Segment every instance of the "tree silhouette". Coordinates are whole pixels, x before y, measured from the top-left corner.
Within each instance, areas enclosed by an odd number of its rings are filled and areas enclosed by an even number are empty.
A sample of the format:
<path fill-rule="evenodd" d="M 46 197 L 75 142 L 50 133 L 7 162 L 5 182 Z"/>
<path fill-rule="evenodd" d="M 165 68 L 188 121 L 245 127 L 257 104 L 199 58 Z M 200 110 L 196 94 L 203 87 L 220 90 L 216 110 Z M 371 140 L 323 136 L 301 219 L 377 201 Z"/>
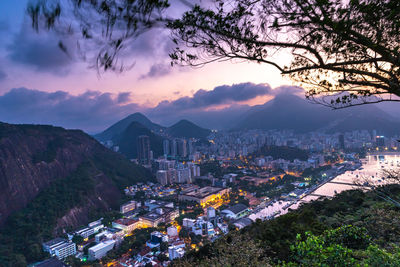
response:
<path fill-rule="evenodd" d="M 69 0 L 69 13 L 54 1 L 44 0 L 28 8 L 34 28 L 61 29 L 63 11 L 73 20 L 64 29 L 80 28 L 80 39 L 96 40 L 95 44 L 101 44 L 97 54 L 95 66 L 104 70 L 124 70 L 117 56 L 121 50 L 142 33 L 154 27 L 165 27 L 171 30 L 172 38 L 177 47 L 170 55 L 174 64 L 201 66 L 211 62 L 229 60 L 245 60 L 272 65 L 305 88 L 309 99 L 333 108 L 342 108 L 350 106 L 387 101 L 400 101 L 400 43 L 400 2 L 396 0 L 236 0 L 227 1 L 214 0 L 202 5 L 194 4 L 181 0 L 189 9 L 177 19 L 168 17 L 169 1 L 155 0 L 110 0 L 106 1 L 86 0 Z M 285 65 L 280 58 L 282 52 L 292 54 L 292 61 Z"/>

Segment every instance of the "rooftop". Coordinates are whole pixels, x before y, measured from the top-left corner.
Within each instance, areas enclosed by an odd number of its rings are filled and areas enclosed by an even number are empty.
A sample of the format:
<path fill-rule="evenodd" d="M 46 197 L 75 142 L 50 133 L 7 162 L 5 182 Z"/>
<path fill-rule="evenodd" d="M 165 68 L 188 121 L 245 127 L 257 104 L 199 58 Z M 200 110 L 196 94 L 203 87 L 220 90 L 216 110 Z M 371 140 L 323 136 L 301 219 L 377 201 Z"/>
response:
<path fill-rule="evenodd" d="M 116 219 L 115 223 L 126 226 L 129 226 L 138 222 L 139 220 L 132 219 L 126 218 L 122 218 L 117 220 Z"/>
<path fill-rule="evenodd" d="M 242 218 L 238 220 L 234 223 L 237 224 L 242 225 L 244 227 L 252 224 L 252 220 L 248 218 Z"/>
<path fill-rule="evenodd" d="M 96 251 L 98 251 L 106 247 L 107 247 L 112 244 L 115 244 L 115 241 L 113 240 L 106 240 L 108 241 L 104 241 L 88 249 L 95 252 Z"/>
<path fill-rule="evenodd" d="M 193 189 L 189 191 L 185 192 L 185 194 L 183 195 L 189 196 L 201 198 L 217 193 L 222 190 L 223 190 L 223 188 L 207 186 L 199 189 Z"/>
<path fill-rule="evenodd" d="M 48 241 L 44 243 L 43 244 L 43 245 L 48 246 L 50 247 L 63 242 L 66 242 L 66 239 L 62 238 L 55 238 L 55 239 Z"/>
<path fill-rule="evenodd" d="M 242 212 L 248 208 L 246 205 L 240 203 L 238 204 L 237 204 L 226 209 L 224 210 L 228 210 L 235 214 L 237 214 L 241 212 Z"/>

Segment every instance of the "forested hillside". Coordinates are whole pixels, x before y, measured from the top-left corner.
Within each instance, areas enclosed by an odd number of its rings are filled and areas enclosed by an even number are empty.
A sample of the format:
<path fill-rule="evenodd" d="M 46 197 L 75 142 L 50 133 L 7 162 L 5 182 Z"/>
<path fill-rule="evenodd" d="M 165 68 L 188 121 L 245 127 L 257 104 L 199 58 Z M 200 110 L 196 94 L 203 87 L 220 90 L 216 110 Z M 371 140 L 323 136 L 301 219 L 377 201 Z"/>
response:
<path fill-rule="evenodd" d="M 73 131 L 51 126 L 21 125 L 13 125 L 0 123 L 0 203 L 1 220 L 3 224 L 0 230 L 0 266 L 23 266 L 27 262 L 33 262 L 43 258 L 41 243 L 70 230 L 75 227 L 86 224 L 96 212 L 106 211 L 118 207 L 123 197 L 123 188 L 141 181 L 146 181 L 154 179 L 150 173 L 142 167 L 132 163 L 123 156 L 107 149 L 95 140 L 81 131 Z"/>
<path fill-rule="evenodd" d="M 258 221 L 240 231 L 234 231 L 214 243 L 206 245 L 195 252 L 189 253 L 184 259 L 173 262 L 173 266 L 239 266 L 265 266 L 269 265 L 276 266 L 357 266 L 400 266 L 400 219 L 400 209 L 384 201 L 373 192 L 364 193 L 360 191 L 348 191 L 340 194 L 331 200 L 326 199 L 306 204 L 299 209 L 269 221 Z M 391 186 L 386 188 L 387 192 L 393 197 L 400 197 L 400 186 Z"/>

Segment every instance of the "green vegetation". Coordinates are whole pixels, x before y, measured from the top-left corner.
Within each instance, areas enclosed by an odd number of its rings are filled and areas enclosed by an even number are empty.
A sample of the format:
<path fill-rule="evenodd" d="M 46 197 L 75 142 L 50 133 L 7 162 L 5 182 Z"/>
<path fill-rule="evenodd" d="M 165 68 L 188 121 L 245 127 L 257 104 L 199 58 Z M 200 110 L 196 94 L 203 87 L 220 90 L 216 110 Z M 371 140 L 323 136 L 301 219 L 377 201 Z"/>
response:
<path fill-rule="evenodd" d="M 291 183 L 301 180 L 301 178 L 287 174 L 282 177 L 282 179 L 278 178 L 275 180 L 264 183 L 259 185 L 255 185 L 250 182 L 243 180 L 239 181 L 238 187 L 243 190 L 248 192 L 255 193 L 257 198 L 258 197 L 268 196 L 269 198 L 273 198 L 281 196 L 282 194 L 286 194 L 294 190 L 295 186 Z"/>
<path fill-rule="evenodd" d="M 290 246 L 293 253 L 293 261 L 288 263 L 284 263 L 283 266 L 369 266 L 400 266 L 400 246 L 394 245 L 389 251 L 381 248 L 372 242 L 368 234 L 366 229 L 349 225 L 332 230 L 325 231 L 322 235 L 316 236 L 309 232 L 305 233 L 304 238 L 299 234 L 295 245 Z"/>
<path fill-rule="evenodd" d="M 331 165 L 324 165 L 326 166 L 322 166 L 315 168 L 308 168 L 303 171 L 302 176 L 304 178 L 311 178 L 310 182 L 309 180 L 310 185 L 313 185 L 319 182 L 322 178 L 322 172 L 325 172 L 331 169 L 332 168 Z"/>
<path fill-rule="evenodd" d="M 41 243 L 54 238 L 54 230 L 58 219 L 65 215 L 72 208 L 83 205 L 85 200 L 94 192 L 96 184 L 96 176 L 103 173 L 111 179 L 117 188 L 121 189 L 140 181 L 152 180 L 152 176 L 148 171 L 141 167 L 131 163 L 122 156 L 106 151 L 100 150 L 90 159 L 85 163 L 80 165 L 77 170 L 67 177 L 63 179 L 56 180 L 46 189 L 39 193 L 37 197 L 22 210 L 10 216 L 4 227 L 0 233 L 0 266 L 18 266 L 19 263 L 25 264 L 41 260 L 46 256 L 42 249 Z M 115 215 L 112 211 L 109 215 L 103 211 L 91 211 L 90 217 L 96 219 L 103 216 L 107 220 Z M 94 214 L 99 216 L 94 218 Z"/>
<path fill-rule="evenodd" d="M 299 149 L 299 148 L 284 146 L 264 146 L 252 155 L 255 157 L 262 156 L 270 156 L 275 159 L 283 159 L 292 161 L 296 159 L 300 160 L 305 161 L 308 159 L 308 152 L 304 150 Z"/>
<path fill-rule="evenodd" d="M 143 247 L 143 246 L 150 238 L 150 234 L 154 231 L 159 230 L 161 229 L 153 228 L 145 228 L 141 229 L 136 229 L 131 236 L 125 237 L 124 239 L 118 248 L 113 250 L 108 253 L 106 257 L 102 258 L 103 263 L 104 262 L 108 262 L 114 259 L 118 259 L 119 258 L 124 254 L 128 252 L 128 250 L 131 255 L 135 255 L 140 252 Z"/>
<path fill-rule="evenodd" d="M 32 156 L 32 162 L 36 164 L 43 161 L 47 163 L 54 161 L 57 155 L 57 151 L 64 146 L 64 140 L 65 139 L 60 136 L 54 136 L 56 137 L 52 140 L 48 142 L 47 147 L 45 151 L 41 151 L 36 154 Z"/>
<path fill-rule="evenodd" d="M 138 182 L 155 182 L 155 178 L 150 171 L 139 165 L 132 163 L 124 157 L 119 154 L 115 153 L 111 153 L 107 150 L 103 151 L 99 151 L 93 155 L 93 164 L 106 175 L 112 179 L 117 186 L 121 190 Z"/>
<path fill-rule="evenodd" d="M 53 231 L 58 218 L 62 217 L 69 209 L 81 204 L 87 195 L 93 192 L 95 183 L 91 176 L 94 170 L 89 164 L 84 164 L 78 168 L 75 172 L 65 179 L 54 181 L 50 187 L 43 191 L 24 209 L 10 216 L 4 228 L 0 233 L 0 266 L 13 266 L 15 258 L 23 258 L 27 263 L 43 259 L 45 255 L 42 249 L 41 243 L 53 238 Z"/>
<path fill-rule="evenodd" d="M 221 177 L 222 175 L 222 169 L 219 163 L 219 161 L 207 161 L 209 162 L 202 163 L 198 166 L 200 166 L 200 171 L 202 176 L 206 175 L 209 173 L 216 177 Z"/>
<path fill-rule="evenodd" d="M 243 258 L 252 255 L 257 261 L 246 266 L 264 266 L 268 264 L 279 266 L 352 266 L 358 265 L 364 266 L 397 266 L 400 259 L 399 249 L 400 241 L 400 209 L 393 206 L 381 199 L 373 192 L 363 192 L 355 190 L 343 192 L 333 199 L 325 199 L 305 204 L 298 209 L 269 221 L 258 220 L 250 226 L 238 231 L 233 231 L 224 238 L 203 247 L 197 252 L 188 253 L 183 260 L 174 262 L 173 266 L 188 266 L 193 265 L 206 266 L 210 259 L 228 264 L 218 264 L 214 266 L 234 266 L 232 262 L 236 256 L 226 252 L 231 248 L 226 239 L 241 240 L 234 244 L 238 250 L 248 245 L 248 237 L 256 249 L 243 254 Z M 395 185 L 385 187 L 391 196 L 400 196 L 400 186 Z M 258 248 L 262 256 L 258 257 Z M 377 264 L 387 262 L 387 265 Z"/>

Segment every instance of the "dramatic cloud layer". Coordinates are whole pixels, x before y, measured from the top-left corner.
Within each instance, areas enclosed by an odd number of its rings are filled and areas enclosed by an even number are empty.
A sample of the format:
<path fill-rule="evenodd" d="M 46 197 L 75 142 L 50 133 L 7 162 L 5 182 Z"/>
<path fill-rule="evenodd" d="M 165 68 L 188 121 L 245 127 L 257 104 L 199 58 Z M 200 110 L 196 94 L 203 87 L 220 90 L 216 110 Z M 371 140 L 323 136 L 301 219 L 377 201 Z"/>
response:
<path fill-rule="evenodd" d="M 77 96 L 70 95 L 69 93 L 61 91 L 50 93 L 23 88 L 13 89 L 0 97 L 0 121 L 12 123 L 22 123 L 49 124 L 61 126 L 68 128 L 80 128 L 92 133 L 100 131 L 124 117 L 138 110 L 138 105 L 134 104 L 122 104 L 129 100 L 131 94 L 127 93 L 122 93 L 115 95 L 91 91 L 86 92 Z"/>
<path fill-rule="evenodd" d="M 219 86 L 210 91 L 200 89 L 191 97 L 182 97 L 172 101 L 163 101 L 158 106 L 153 109 L 146 111 L 150 118 L 164 125 L 170 125 L 181 119 L 188 119 L 206 128 L 219 129 L 229 128 L 234 120 L 241 116 L 252 107 L 241 103 L 262 96 L 269 97 L 282 96 L 290 94 L 297 95 L 304 97 L 304 89 L 300 87 L 290 86 L 281 86 L 276 88 L 272 88 L 267 84 L 242 83 L 229 86 L 227 85 Z M 221 105 L 228 106 L 222 109 L 217 108 Z"/>
<path fill-rule="evenodd" d="M 103 93 L 96 91 L 87 91 L 79 95 L 72 95 L 68 92 L 60 91 L 51 93 L 42 91 L 23 88 L 13 89 L 0 97 L 0 121 L 15 123 L 50 124 L 69 128 L 79 128 L 91 133 L 97 133 L 121 119 L 135 112 L 143 112 L 152 119 L 165 125 L 170 125 L 181 119 L 190 119 L 204 127 L 222 129 L 220 128 L 228 127 L 229 123 L 251 107 L 242 104 L 243 101 L 248 101 L 260 96 L 275 96 L 279 94 L 296 93 L 300 92 L 300 88 L 287 86 L 272 89 L 268 84 L 260 84 L 244 83 L 230 86 L 226 85 L 219 86 L 210 91 L 199 90 L 191 97 L 182 97 L 172 101 L 164 101 L 154 108 L 146 108 L 134 103 L 130 93 L 124 92 L 117 94 Z M 221 110 L 216 108 L 223 104 L 228 106 Z"/>
<path fill-rule="evenodd" d="M 218 105 L 247 101 L 259 96 L 270 95 L 271 89 L 270 85 L 264 84 L 243 83 L 230 86 L 227 85 L 219 86 L 210 91 L 208 91 L 201 89 L 196 92 L 192 97 L 183 97 L 173 101 L 162 101 L 154 110 L 155 113 L 161 113 L 165 112 L 193 110 L 198 109 L 202 109 Z"/>
<path fill-rule="evenodd" d="M 8 58 L 17 63 L 21 63 L 34 68 L 38 71 L 54 73 L 60 75 L 65 75 L 69 67 L 73 62 L 73 43 L 72 38 L 67 40 L 62 40 L 54 34 L 50 33 L 46 33 L 36 34 L 27 21 L 21 25 L 21 31 L 13 37 L 12 44 L 8 46 Z"/>

